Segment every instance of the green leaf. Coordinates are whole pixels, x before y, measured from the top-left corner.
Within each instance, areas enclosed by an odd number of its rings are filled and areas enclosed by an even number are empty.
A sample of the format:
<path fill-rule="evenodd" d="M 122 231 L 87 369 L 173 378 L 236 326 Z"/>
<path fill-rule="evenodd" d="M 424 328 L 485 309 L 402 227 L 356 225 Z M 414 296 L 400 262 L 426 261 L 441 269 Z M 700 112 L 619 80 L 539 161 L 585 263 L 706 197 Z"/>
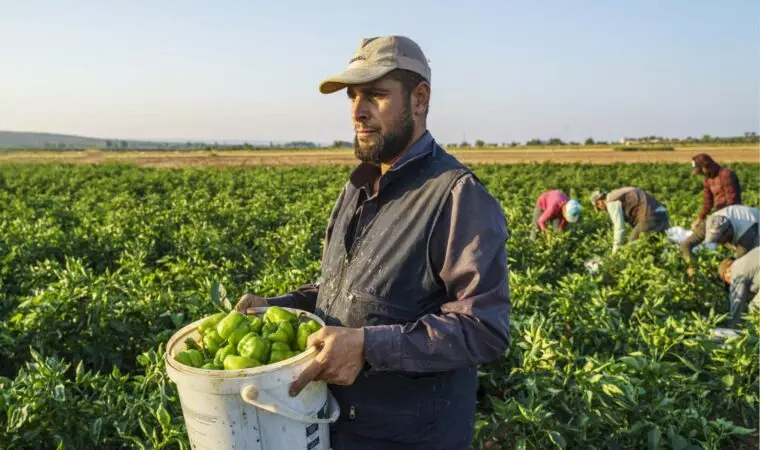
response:
<path fill-rule="evenodd" d="M 618 395 L 623 395 L 623 391 L 616 385 L 611 383 L 606 383 L 602 384 L 602 390 L 607 394 L 611 396 Z"/>
<path fill-rule="evenodd" d="M 156 416 L 162 428 L 162 430 L 167 431 L 169 428 L 171 418 L 168 412 L 164 407 L 162 403 L 156 410 Z"/>
<path fill-rule="evenodd" d="M 683 450 L 687 447 L 688 443 L 688 442 L 684 437 L 679 434 L 674 434 L 671 439 L 671 445 L 673 449 L 674 450 Z"/>
<path fill-rule="evenodd" d="M 149 358 L 144 354 L 140 354 L 136 359 L 136 360 L 140 366 L 147 366 L 150 362 Z"/>
<path fill-rule="evenodd" d="M 640 358 L 630 356 L 626 356 L 619 358 L 620 363 L 621 362 L 630 368 L 640 371 L 643 369 L 644 365 Z"/>
<path fill-rule="evenodd" d="M 102 420 L 101 418 L 97 418 L 92 424 L 90 428 L 90 438 L 92 439 L 93 443 L 97 444 L 99 440 L 101 432 L 102 424 Z"/>
<path fill-rule="evenodd" d="M 59 384 L 55 386 L 54 391 L 54 399 L 60 402 L 64 402 L 66 399 L 65 387 L 61 384 Z"/>
<path fill-rule="evenodd" d="M 30 347 L 30 354 L 33 359 L 34 359 L 36 363 L 41 364 L 43 363 L 42 358 L 42 357 L 37 351 Z"/>
<path fill-rule="evenodd" d="M 757 432 L 757 429 L 752 429 L 736 426 L 735 426 L 730 430 L 730 434 L 744 436 L 751 435 Z"/>
<path fill-rule="evenodd" d="M 175 328 L 179 328 L 183 325 L 184 321 L 184 314 L 180 312 L 181 313 L 171 313 L 170 316 L 171 320 L 175 327 Z"/>
<path fill-rule="evenodd" d="M 145 437 L 152 435 L 149 431 L 150 429 L 144 422 L 142 417 L 139 417 L 138 420 L 139 425 Z"/>
<path fill-rule="evenodd" d="M 647 441 L 649 450 L 654 450 L 658 449 L 661 439 L 661 433 L 657 427 L 651 429 L 648 433 L 648 437 Z"/>
<path fill-rule="evenodd" d="M 211 294 L 212 302 L 217 309 L 224 312 L 230 312 L 232 309 L 232 305 L 227 298 L 227 294 L 226 290 L 222 284 L 218 282 L 214 282 L 211 288 Z"/>
<path fill-rule="evenodd" d="M 567 444 L 563 436 L 559 433 L 554 431 L 549 431 L 548 434 L 551 441 L 560 448 L 565 449 Z"/>
<path fill-rule="evenodd" d="M 78 384 L 81 381 L 84 374 L 84 368 L 83 361 L 80 360 L 80 361 L 77 365 L 75 373 L 75 380 Z"/>

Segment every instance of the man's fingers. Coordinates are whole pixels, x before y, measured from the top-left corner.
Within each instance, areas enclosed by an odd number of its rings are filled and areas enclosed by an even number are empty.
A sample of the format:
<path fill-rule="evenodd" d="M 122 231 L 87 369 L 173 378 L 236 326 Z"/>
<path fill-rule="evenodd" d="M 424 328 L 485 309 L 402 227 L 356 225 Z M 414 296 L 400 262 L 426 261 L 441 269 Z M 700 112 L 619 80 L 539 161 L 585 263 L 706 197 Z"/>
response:
<path fill-rule="evenodd" d="M 243 296 L 236 304 L 234 309 L 238 312 L 245 314 L 247 313 L 247 307 L 248 309 L 247 302 L 243 300 L 245 300 L 245 296 Z"/>
<path fill-rule="evenodd" d="M 325 334 L 326 336 L 325 326 L 317 331 L 309 335 L 307 339 L 307 347 L 317 347 L 321 349 L 324 344 Z"/>
<path fill-rule="evenodd" d="M 297 396 L 307 384 L 316 378 L 322 370 L 322 364 L 315 359 L 311 362 L 291 385 L 289 392 L 290 396 L 293 397 Z"/>
<path fill-rule="evenodd" d="M 242 313 L 247 313 L 247 309 L 251 306 L 255 298 L 252 294 L 247 293 L 240 297 L 240 298 L 235 306 L 235 310 Z"/>

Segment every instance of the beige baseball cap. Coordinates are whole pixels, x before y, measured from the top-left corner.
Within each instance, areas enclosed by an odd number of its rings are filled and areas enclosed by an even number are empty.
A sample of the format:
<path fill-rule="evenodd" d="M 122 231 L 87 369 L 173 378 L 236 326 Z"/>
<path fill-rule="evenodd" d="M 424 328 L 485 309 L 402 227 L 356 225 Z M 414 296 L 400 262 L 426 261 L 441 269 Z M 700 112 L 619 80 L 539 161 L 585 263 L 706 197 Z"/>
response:
<path fill-rule="evenodd" d="M 419 45 L 408 37 L 394 35 L 390 36 L 363 38 L 358 48 L 353 55 L 348 66 L 342 73 L 324 80 L 319 87 L 321 93 L 326 94 L 333 93 L 342 89 L 348 85 L 369 83 L 378 80 L 394 69 L 404 69 L 420 74 L 429 84 L 431 79 L 431 71 L 427 60 Z"/>

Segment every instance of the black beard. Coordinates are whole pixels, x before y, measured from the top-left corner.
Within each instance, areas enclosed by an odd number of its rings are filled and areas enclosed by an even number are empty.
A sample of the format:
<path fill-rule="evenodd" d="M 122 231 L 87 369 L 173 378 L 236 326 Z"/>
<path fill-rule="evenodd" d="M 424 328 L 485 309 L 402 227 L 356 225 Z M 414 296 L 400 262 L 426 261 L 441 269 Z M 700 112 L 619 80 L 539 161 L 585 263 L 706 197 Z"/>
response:
<path fill-rule="evenodd" d="M 363 162 L 379 166 L 381 163 L 390 161 L 403 152 L 412 140 L 414 132 L 414 124 L 410 110 L 406 108 L 404 115 L 388 134 L 382 135 L 377 143 L 371 147 L 367 148 L 361 148 L 357 137 L 355 134 L 354 143 L 354 151 L 356 157 Z"/>

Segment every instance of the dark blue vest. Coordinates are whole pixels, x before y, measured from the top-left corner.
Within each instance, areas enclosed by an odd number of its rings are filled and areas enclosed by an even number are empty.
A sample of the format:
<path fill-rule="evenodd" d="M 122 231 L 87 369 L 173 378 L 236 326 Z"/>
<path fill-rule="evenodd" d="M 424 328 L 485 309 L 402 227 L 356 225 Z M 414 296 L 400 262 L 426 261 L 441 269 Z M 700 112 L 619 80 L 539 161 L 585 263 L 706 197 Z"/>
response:
<path fill-rule="evenodd" d="M 382 177 L 378 195 L 364 202 L 359 188 L 348 182 L 342 202 L 338 206 L 330 241 L 325 251 L 316 312 L 329 324 L 352 327 L 411 323 L 426 314 L 440 312 L 440 306 L 447 301 L 445 289 L 430 264 L 428 249 L 433 227 L 455 183 L 470 171 L 440 147 L 433 143 L 432 151 L 411 160 Z M 425 373 L 363 371 L 352 386 L 329 385 L 341 408 L 340 420 L 331 426 L 332 448 L 336 450 L 434 449 L 440 450 L 469 448 L 473 434 L 477 372 L 474 366 L 445 372 Z M 361 202 L 364 211 L 377 212 L 354 218 Z M 372 217 L 371 221 L 362 224 L 361 217 Z"/>

